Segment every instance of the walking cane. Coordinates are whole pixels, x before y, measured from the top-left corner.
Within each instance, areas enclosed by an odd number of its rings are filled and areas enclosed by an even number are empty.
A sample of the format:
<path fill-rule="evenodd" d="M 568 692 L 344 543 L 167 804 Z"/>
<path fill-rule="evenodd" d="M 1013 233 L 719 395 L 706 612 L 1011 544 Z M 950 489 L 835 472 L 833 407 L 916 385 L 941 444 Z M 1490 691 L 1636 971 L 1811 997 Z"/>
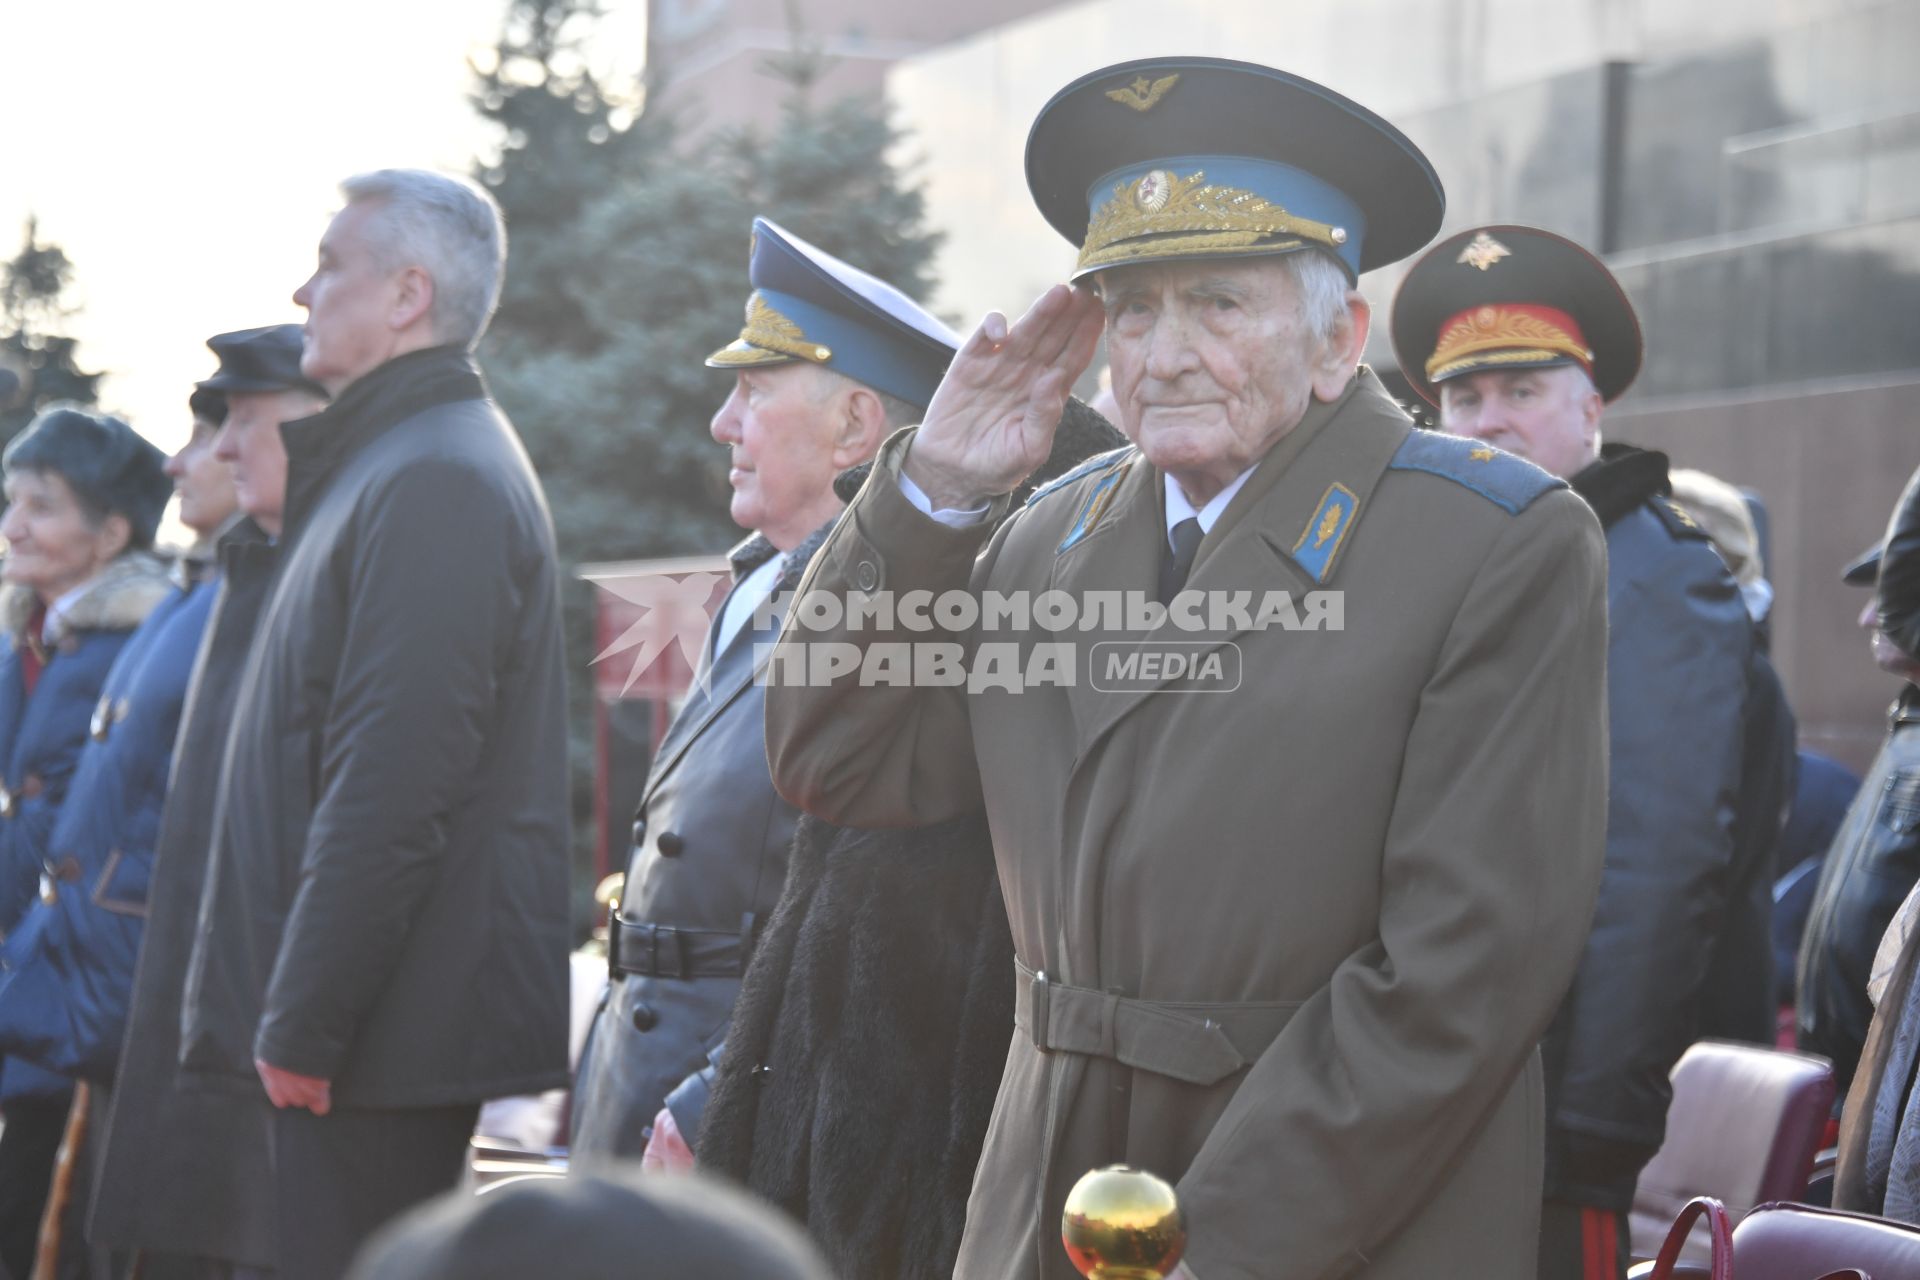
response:
<path fill-rule="evenodd" d="M 81 1160 L 85 1159 L 84 1150 L 88 1127 L 89 1091 L 87 1083 L 78 1081 L 75 1086 L 68 1119 L 54 1164 L 47 1203 L 40 1226 L 35 1265 L 29 1280 L 56 1280 L 62 1241 L 62 1225 L 72 1198 Z"/>

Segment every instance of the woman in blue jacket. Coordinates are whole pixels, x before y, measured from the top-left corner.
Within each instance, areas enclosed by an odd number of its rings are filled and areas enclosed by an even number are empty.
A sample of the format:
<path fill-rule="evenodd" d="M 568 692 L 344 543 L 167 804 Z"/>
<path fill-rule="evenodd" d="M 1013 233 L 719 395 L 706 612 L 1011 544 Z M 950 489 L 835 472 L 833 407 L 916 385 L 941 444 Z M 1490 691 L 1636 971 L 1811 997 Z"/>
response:
<path fill-rule="evenodd" d="M 42 412 L 0 455 L 7 505 L 0 529 L 8 548 L 0 579 L 0 866 L 0 961 L 7 964 L 31 931 L 20 928 L 32 902 L 62 879 L 61 868 L 50 868 L 51 840 L 110 668 L 136 628 L 170 590 L 163 568 L 149 549 L 170 489 L 161 452 L 117 419 L 60 406 Z M 16 1058 L 0 1060 L 0 1270 L 27 1275 L 53 1160 L 65 1122 L 71 1089 L 68 1079 Z"/>
<path fill-rule="evenodd" d="M 168 784 L 174 740 L 196 657 L 215 594 L 206 552 L 237 512 L 232 472 L 213 455 L 213 439 L 225 414 L 222 394 L 201 390 L 193 395 L 193 434 L 165 468 L 180 499 L 179 518 L 200 540 L 173 575 L 174 587 L 127 642 L 109 671 L 90 720 L 89 736 L 48 844 L 49 882 L 2 951 L 11 968 L 0 980 L 0 1052 L 97 1085 L 110 1084 L 117 1060 L 146 910 L 146 889 Z"/>

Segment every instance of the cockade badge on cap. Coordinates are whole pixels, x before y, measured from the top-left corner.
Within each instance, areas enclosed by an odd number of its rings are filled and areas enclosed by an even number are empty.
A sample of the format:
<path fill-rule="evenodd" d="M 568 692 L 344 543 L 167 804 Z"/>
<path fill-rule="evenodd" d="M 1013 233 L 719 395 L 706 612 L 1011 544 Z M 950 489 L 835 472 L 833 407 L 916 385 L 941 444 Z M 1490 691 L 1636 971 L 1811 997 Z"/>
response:
<path fill-rule="evenodd" d="M 1502 259 L 1510 256 L 1512 251 L 1482 230 L 1461 251 L 1456 261 L 1476 268 L 1485 272 Z"/>

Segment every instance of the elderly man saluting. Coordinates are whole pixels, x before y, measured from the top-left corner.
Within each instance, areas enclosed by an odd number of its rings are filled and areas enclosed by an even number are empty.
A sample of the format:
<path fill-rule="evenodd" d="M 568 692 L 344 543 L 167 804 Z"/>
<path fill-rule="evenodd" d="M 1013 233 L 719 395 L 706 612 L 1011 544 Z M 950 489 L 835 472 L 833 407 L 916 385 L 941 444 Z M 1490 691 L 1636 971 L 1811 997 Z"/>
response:
<path fill-rule="evenodd" d="M 1123 1158 L 1175 1181 L 1192 1223 L 1186 1268 L 1201 1280 L 1532 1275 L 1542 1174 L 1539 1040 L 1574 971 L 1594 901 L 1605 827 L 1604 552 L 1594 516 L 1558 479 L 1498 451 L 1415 430 L 1358 360 L 1371 317 L 1356 274 L 1416 251 L 1439 225 L 1443 195 L 1427 161 L 1388 123 L 1322 87 L 1267 67 L 1174 58 L 1110 67 L 1069 85 L 1041 113 L 1027 145 L 1027 175 L 1043 214 L 1081 250 L 1074 288 L 1054 287 L 1013 326 L 991 314 L 961 350 L 919 428 L 889 440 L 867 485 L 815 559 L 803 592 L 973 592 L 1001 626 L 937 635 L 796 607 L 776 652 L 767 733 L 775 783 L 797 804 L 845 824 L 938 821 L 985 799 L 1018 954 L 1016 1025 L 955 1274 L 965 1280 L 1072 1276 L 1057 1233 L 1067 1189 L 1089 1168 Z M 1051 590 L 1081 602 L 1074 628 L 1013 635 L 1024 656 L 1064 644 L 1073 677 L 1006 689 L 1004 676 L 965 686 L 812 676 L 815 644 L 956 641 L 975 655 L 1005 641 L 1020 598 Z M 1009 513 L 1004 496 L 1041 460 L 1068 387 L 1090 360 L 1104 318 L 1122 427 L 1132 440 Z M 1108 643 L 1234 657 L 1241 679 L 1231 694 L 1189 676 L 1114 682 Z M 1317 628 L 1283 602 L 1323 591 Z M 1177 607 L 1152 623 L 1154 594 Z M 954 604 L 915 617 L 965 618 Z"/>

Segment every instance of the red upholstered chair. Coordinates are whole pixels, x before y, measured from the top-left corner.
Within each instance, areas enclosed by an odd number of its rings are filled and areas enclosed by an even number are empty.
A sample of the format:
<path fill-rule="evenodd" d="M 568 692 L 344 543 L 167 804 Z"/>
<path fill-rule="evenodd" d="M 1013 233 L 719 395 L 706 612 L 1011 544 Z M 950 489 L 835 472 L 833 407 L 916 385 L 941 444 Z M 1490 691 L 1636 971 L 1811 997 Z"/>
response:
<path fill-rule="evenodd" d="M 1730 1257 L 1723 1253 L 1717 1273 L 1709 1261 L 1679 1263 L 1667 1274 L 1673 1280 L 1707 1280 L 1715 1275 L 1740 1280 L 1828 1280 L 1834 1276 L 1855 1280 L 1913 1280 L 1920 1275 L 1920 1228 L 1891 1220 L 1796 1204 L 1766 1203 L 1751 1210 L 1732 1233 Z M 1646 1280 L 1657 1273 L 1655 1263 L 1642 1263 L 1629 1272 L 1630 1280 Z"/>
<path fill-rule="evenodd" d="M 1700 1041 L 1689 1048 L 1672 1071 L 1673 1092 L 1663 1146 L 1640 1175 L 1629 1220 L 1634 1257 L 1653 1257 L 1681 1209 L 1696 1196 L 1711 1196 L 1723 1202 L 1736 1224 L 1756 1204 L 1802 1198 L 1834 1098 L 1831 1065 L 1823 1058 L 1731 1042 Z M 1708 1238 L 1703 1227 L 1690 1238 L 1684 1260 L 1705 1261 Z"/>

